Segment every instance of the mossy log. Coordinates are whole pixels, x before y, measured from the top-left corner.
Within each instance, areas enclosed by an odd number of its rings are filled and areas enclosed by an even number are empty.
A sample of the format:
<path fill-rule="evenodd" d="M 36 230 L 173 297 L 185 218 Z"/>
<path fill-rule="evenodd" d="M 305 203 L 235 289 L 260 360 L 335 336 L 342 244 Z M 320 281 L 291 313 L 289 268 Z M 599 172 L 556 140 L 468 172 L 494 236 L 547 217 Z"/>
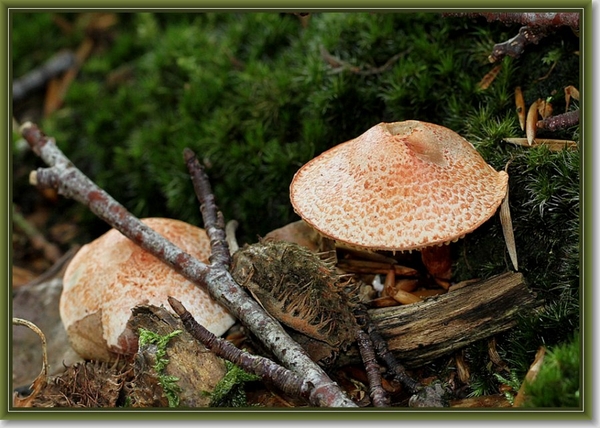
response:
<path fill-rule="evenodd" d="M 487 338 L 509 329 L 515 325 L 520 315 L 540 305 L 534 293 L 529 290 L 524 281 L 522 274 L 510 272 L 452 290 L 448 293 L 413 304 L 386 308 L 374 309 L 369 311 L 373 325 L 387 342 L 388 348 L 406 367 L 418 367 L 423 365 L 481 339 Z"/>

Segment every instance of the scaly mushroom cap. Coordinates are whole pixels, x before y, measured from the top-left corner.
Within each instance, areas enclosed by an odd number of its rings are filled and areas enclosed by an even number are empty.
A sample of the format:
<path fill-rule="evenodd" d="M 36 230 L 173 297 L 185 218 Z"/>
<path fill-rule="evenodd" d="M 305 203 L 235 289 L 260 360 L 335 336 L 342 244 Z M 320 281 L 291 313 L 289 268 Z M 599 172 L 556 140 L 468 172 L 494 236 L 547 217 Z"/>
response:
<path fill-rule="evenodd" d="M 458 239 L 477 228 L 494 214 L 506 194 L 508 175 L 503 171 L 498 172 L 488 165 L 471 144 L 455 132 L 439 125 L 410 120 L 392 123 L 380 123 L 356 138 L 332 148 L 305 164 L 295 175 L 290 187 L 290 198 L 295 211 L 308 223 L 327 237 L 350 245 L 377 250 L 403 251 L 447 243 Z"/>
<path fill-rule="evenodd" d="M 218 337 L 234 324 L 234 318 L 205 292 L 152 255 L 141 248 L 116 230 L 112 229 L 94 241 L 82 247 L 70 263 L 64 275 L 63 288 L 60 303 L 60 315 L 74 349 L 82 358 L 98 360 L 112 360 L 117 354 L 128 355 L 137 352 L 137 335 L 126 327 L 132 314 L 131 309 L 138 305 L 168 306 L 167 297 L 172 296 L 182 302 L 196 320 Z M 204 230 L 178 220 L 159 218 L 148 218 L 141 221 L 189 254 L 206 263 L 210 254 L 210 241 Z"/>

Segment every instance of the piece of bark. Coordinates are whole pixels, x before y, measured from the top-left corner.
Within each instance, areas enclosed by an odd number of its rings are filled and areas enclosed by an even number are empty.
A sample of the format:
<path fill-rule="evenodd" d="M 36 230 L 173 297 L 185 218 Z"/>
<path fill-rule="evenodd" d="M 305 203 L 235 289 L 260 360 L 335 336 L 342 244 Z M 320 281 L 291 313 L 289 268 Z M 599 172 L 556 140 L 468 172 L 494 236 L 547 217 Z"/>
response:
<path fill-rule="evenodd" d="M 395 307 L 371 309 L 369 313 L 373 325 L 387 342 L 390 351 L 407 367 L 419 367 L 478 340 L 492 336 L 513 327 L 520 315 L 532 310 L 540 305 L 534 293 L 529 290 L 524 282 L 522 274 L 509 272 L 418 303 Z"/>
<path fill-rule="evenodd" d="M 128 322 L 134 332 L 142 328 L 162 336 L 166 336 L 177 330 L 182 330 L 179 334 L 170 339 L 167 345 L 166 352 L 167 363 L 164 369 L 164 373 L 157 373 L 155 367 L 157 360 L 157 346 L 150 344 L 142 346 L 134 358 L 134 364 L 135 378 L 129 386 L 132 407 L 167 407 L 169 403 L 160 380 L 160 376 L 172 376 L 177 379 L 179 406 L 195 408 L 209 406 L 210 397 L 207 393 L 212 392 L 214 388 L 226 373 L 226 367 L 224 361 L 211 352 L 203 345 L 197 341 L 186 331 L 180 319 L 175 317 L 165 309 L 154 306 L 139 306 L 133 309 L 133 318 Z"/>

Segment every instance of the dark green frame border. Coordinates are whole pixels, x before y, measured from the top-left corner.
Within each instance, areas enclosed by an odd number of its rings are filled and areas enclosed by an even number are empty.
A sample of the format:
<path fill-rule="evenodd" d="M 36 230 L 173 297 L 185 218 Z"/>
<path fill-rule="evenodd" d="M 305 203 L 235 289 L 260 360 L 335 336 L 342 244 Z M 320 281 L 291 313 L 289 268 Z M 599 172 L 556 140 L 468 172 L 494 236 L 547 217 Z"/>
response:
<path fill-rule="evenodd" d="M 11 409 L 11 385 L 9 368 L 11 315 L 11 214 L 12 188 L 11 131 L 11 107 L 9 86 L 11 65 L 9 47 L 10 9 L 112 9 L 162 9 L 185 8 L 189 9 L 208 8 L 217 10 L 236 9 L 284 9 L 273 1 L 254 1 L 251 7 L 245 2 L 228 0 L 195 2 L 175 0 L 166 5 L 158 1 L 128 1 L 124 7 L 123 2 L 115 0 L 88 3 L 83 7 L 74 1 L 59 1 L 50 6 L 47 2 L 30 0 L 0 0 L 0 28 L 7 29 L 0 34 L 1 57 L 6 74 L 0 85 L 0 98 L 7 101 L 2 107 L 1 123 L 5 138 L 5 146 L 0 159 L 3 166 L 0 187 L 5 207 L 6 220 L 0 230 L 0 240 L 7 243 L 0 270 L 6 279 L 5 293 L 0 299 L 0 310 L 2 314 L 0 336 L 0 384 L 5 386 L 0 392 L 0 419 L 31 420 L 190 420 L 196 419 L 213 420 L 392 420 L 402 421 L 413 420 L 427 421 L 495 420 L 528 422 L 546 420 L 567 420 L 592 421 L 594 382 L 592 364 L 593 346 L 592 255 L 593 239 L 588 231 L 592 231 L 592 122 L 592 0 L 563 2 L 554 0 L 538 1 L 509 0 L 487 3 L 485 9 L 536 11 L 580 10 L 584 13 L 581 28 L 582 44 L 581 104 L 583 113 L 582 142 L 583 170 L 581 190 L 582 200 L 582 255 L 581 284 L 584 291 L 582 295 L 583 373 L 583 410 L 540 409 L 470 410 L 446 409 L 422 411 L 415 409 L 319 409 L 261 410 L 257 409 L 155 410 L 142 409 L 128 410 Z M 481 3 L 466 0 L 451 2 L 428 0 L 395 2 L 381 0 L 370 2 L 334 0 L 305 0 L 298 2 L 285 2 L 285 8 L 305 11 L 310 9 L 331 10 L 389 10 L 408 9 L 417 10 L 482 9 Z"/>

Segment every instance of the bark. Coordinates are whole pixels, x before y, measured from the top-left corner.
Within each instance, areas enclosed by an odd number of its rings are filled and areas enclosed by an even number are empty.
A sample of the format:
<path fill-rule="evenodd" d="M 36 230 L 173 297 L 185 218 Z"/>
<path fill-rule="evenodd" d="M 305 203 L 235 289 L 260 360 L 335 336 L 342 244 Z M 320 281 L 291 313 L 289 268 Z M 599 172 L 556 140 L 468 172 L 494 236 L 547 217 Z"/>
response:
<path fill-rule="evenodd" d="M 389 349 L 405 366 L 411 368 L 421 366 L 478 340 L 486 338 L 507 330 L 516 325 L 519 316 L 533 310 L 540 305 L 534 294 L 525 285 L 522 274 L 509 272 L 483 281 L 454 290 L 440 296 L 409 305 L 369 310 L 373 327 L 379 332 L 386 341 Z"/>
<path fill-rule="evenodd" d="M 288 368 L 304 378 L 313 385 L 310 395 L 310 403 L 316 406 L 333 407 L 357 407 L 327 375 L 324 371 L 313 362 L 306 353 L 258 303 L 249 297 L 230 275 L 226 267 L 212 264 L 208 266 L 184 252 L 147 226 L 142 223 L 109 195 L 101 189 L 72 164 L 68 158 L 58 149 L 53 139 L 46 137 L 36 125 L 25 123 L 21 130 L 23 136 L 28 142 L 34 152 L 48 164 L 51 168 L 39 169 L 32 174 L 31 182 L 40 186 L 56 188 L 63 196 L 76 200 L 85 205 L 101 219 L 182 275 L 199 286 L 205 287 L 213 298 L 225 306 L 237 318 L 262 340 L 267 347 Z"/>
<path fill-rule="evenodd" d="M 564 129 L 573 126 L 577 125 L 579 122 L 579 110 L 575 110 L 553 116 L 551 116 L 537 122 L 536 125 L 538 129 L 545 129 L 550 131 L 554 131 Z"/>
<path fill-rule="evenodd" d="M 499 21 L 508 24 L 518 24 L 530 26 L 555 27 L 563 26 L 569 26 L 574 29 L 579 29 L 580 13 L 492 13 L 485 13 L 445 13 L 444 16 L 462 16 L 475 18 L 480 17 L 486 18 L 488 22 L 495 21 Z"/>

